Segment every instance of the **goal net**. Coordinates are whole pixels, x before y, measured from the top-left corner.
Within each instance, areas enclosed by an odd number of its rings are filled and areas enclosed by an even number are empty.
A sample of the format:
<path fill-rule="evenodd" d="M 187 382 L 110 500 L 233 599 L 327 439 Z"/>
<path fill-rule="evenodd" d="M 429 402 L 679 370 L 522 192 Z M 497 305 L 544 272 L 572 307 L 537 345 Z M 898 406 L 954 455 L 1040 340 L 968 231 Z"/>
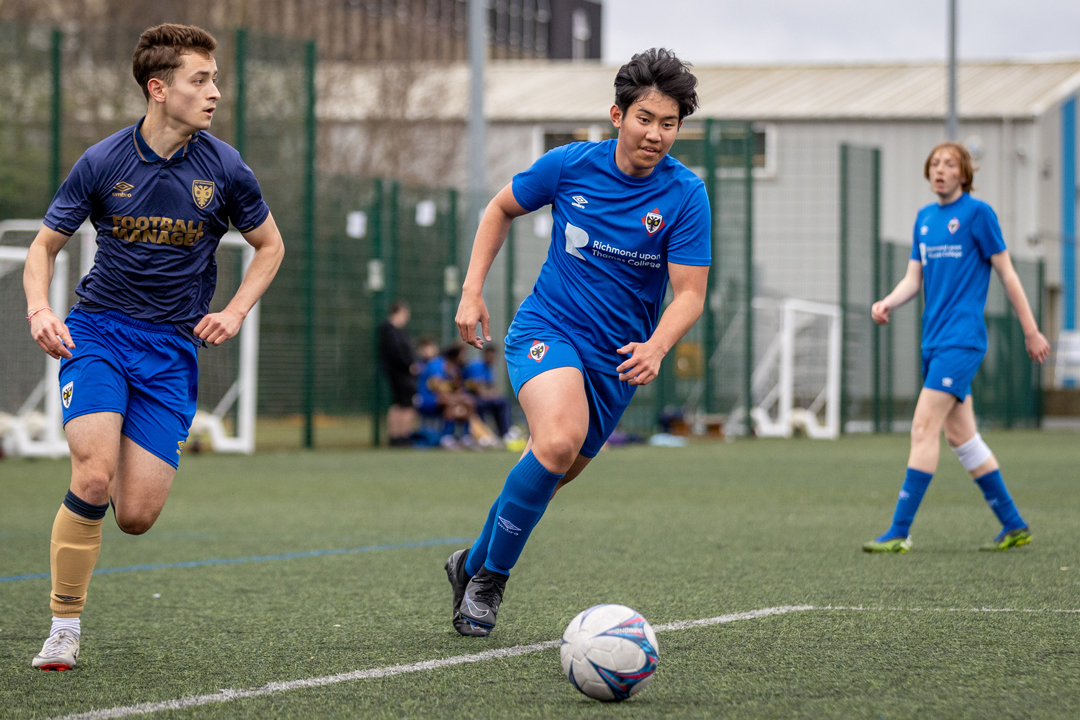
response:
<path fill-rule="evenodd" d="M 22 280 L 28 246 L 43 223 L 39 220 L 0 220 L 0 307 L 11 310 L 0 314 L 0 446 L 5 454 L 16 456 L 59 457 L 70 452 L 63 432 L 60 390 L 58 380 L 60 363 L 46 355 L 31 337 L 21 309 L 26 306 Z M 259 307 L 257 303 L 246 318 L 238 337 L 216 347 L 199 349 L 200 383 L 196 417 L 190 432 L 197 448 L 225 452 L 254 453 L 259 325 Z M 86 223 L 57 256 L 50 293 L 50 306 L 62 319 L 76 300 L 74 288 L 92 266 L 96 243 L 93 228 Z M 217 291 L 211 303 L 211 312 L 220 311 L 233 296 L 255 252 L 238 232 L 229 232 L 222 240 L 217 253 L 218 271 Z"/>
<path fill-rule="evenodd" d="M 776 332 L 752 376 L 753 396 L 760 399 L 750 411 L 757 435 L 768 437 L 790 437 L 798 430 L 802 430 L 808 437 L 834 439 L 840 435 L 841 340 L 841 308 L 837 306 L 791 298 L 778 301 L 760 298 L 754 300 L 755 310 L 764 311 L 776 320 Z"/>

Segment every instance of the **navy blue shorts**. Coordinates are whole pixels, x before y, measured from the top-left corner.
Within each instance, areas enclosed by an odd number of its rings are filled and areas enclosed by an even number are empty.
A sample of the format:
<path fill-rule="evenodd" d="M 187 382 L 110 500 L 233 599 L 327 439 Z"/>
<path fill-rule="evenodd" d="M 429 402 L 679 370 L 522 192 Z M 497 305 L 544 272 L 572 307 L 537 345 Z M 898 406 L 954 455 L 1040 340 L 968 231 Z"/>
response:
<path fill-rule="evenodd" d="M 954 347 L 942 347 L 922 351 L 922 367 L 924 379 L 924 387 L 952 394 L 962 403 L 971 392 L 971 384 L 982 362 L 986 351 L 977 349 Z"/>
<path fill-rule="evenodd" d="M 546 371 L 562 367 L 575 367 L 582 373 L 589 409 L 589 430 L 579 454 L 589 458 L 595 457 L 617 426 L 637 387 L 619 379 L 617 375 L 605 374 L 585 366 L 572 340 L 552 323 L 533 312 L 519 311 L 506 335 L 504 352 L 507 363 L 509 377 L 516 396 L 527 381 Z"/>
<path fill-rule="evenodd" d="M 198 384 L 197 348 L 192 341 L 179 334 L 172 325 L 156 324 L 134 319 L 115 311 L 91 313 L 75 308 L 65 321 L 76 346 L 72 358 L 61 360 L 60 379 L 64 423 L 82 415 L 100 412 L 115 412 L 125 417 L 121 432 L 140 446 L 176 468 L 195 413 Z"/>

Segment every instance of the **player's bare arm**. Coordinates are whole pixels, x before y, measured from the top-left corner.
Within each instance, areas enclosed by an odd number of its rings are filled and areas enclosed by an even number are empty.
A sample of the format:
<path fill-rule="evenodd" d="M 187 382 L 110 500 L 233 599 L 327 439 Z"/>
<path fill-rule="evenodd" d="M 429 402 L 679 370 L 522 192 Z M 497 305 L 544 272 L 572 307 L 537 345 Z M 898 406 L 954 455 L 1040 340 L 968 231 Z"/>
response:
<path fill-rule="evenodd" d="M 507 184 L 487 206 L 479 224 L 471 255 L 469 266 L 463 286 L 461 299 L 455 320 L 462 340 L 473 347 L 482 348 L 484 341 L 491 341 L 489 325 L 490 318 L 482 294 L 483 284 L 494 260 L 506 239 L 512 220 L 528 213 L 514 198 L 512 184 Z M 482 337 L 476 334 L 477 324 L 481 325 Z"/>
<path fill-rule="evenodd" d="M 921 290 L 923 278 L 922 267 L 920 261 L 910 260 L 905 275 L 890 294 L 883 299 L 873 304 L 871 309 L 873 321 L 880 325 L 888 324 L 890 312 L 908 302 Z"/>
<path fill-rule="evenodd" d="M 1026 351 L 1031 359 L 1041 364 L 1045 361 L 1050 349 L 1049 343 L 1039 329 L 1018 275 L 1007 250 L 990 256 L 990 263 L 999 277 L 1024 331 Z"/>
<path fill-rule="evenodd" d="M 657 377 L 663 358 L 694 324 L 702 313 L 706 294 L 709 266 L 694 266 L 668 263 L 668 270 L 674 298 L 665 310 L 652 336 L 645 342 L 632 342 L 618 349 L 618 353 L 631 356 L 617 367 L 620 380 L 628 381 L 632 385 L 646 385 Z"/>
<path fill-rule="evenodd" d="M 275 277 L 284 255 L 284 246 L 282 238 L 271 213 L 259 227 L 243 234 L 245 240 L 255 249 L 255 253 L 241 284 L 233 298 L 221 312 L 208 314 L 201 319 L 194 329 L 194 334 L 209 345 L 218 345 L 237 334 L 244 319 Z"/>
<path fill-rule="evenodd" d="M 69 240 L 69 236 L 43 225 L 29 248 L 24 269 L 23 283 L 27 301 L 27 314 L 30 319 L 30 331 L 36 343 L 54 359 L 71 358 L 70 350 L 76 347 L 71 337 L 68 328 L 49 306 L 49 289 L 53 275 L 56 256 Z"/>

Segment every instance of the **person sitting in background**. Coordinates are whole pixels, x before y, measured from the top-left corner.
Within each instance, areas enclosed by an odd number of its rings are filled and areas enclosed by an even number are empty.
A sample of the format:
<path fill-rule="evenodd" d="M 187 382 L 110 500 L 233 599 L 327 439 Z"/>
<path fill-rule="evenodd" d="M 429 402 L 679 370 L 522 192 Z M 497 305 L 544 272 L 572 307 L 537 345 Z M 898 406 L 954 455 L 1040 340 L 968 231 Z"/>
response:
<path fill-rule="evenodd" d="M 388 318 L 381 323 L 378 331 L 380 359 L 391 389 L 391 404 L 387 417 L 390 446 L 406 446 L 410 444 L 410 436 L 415 426 L 416 414 L 414 399 L 417 389 L 417 378 L 420 368 L 410 335 L 405 329 L 411 317 L 409 305 L 401 300 L 390 304 Z"/>
<path fill-rule="evenodd" d="M 461 384 L 461 345 L 451 345 L 444 349 L 441 354 L 436 354 L 434 340 L 426 338 L 421 341 L 421 353 L 428 358 L 420 372 L 417 399 L 419 413 L 425 417 L 441 417 L 444 421 L 440 443 L 444 447 L 456 447 L 455 431 L 457 423 L 463 423 L 467 438 L 467 425 L 475 410 L 473 401 L 463 390 Z"/>
<path fill-rule="evenodd" d="M 489 411 L 496 426 L 499 436 L 505 440 L 510 430 L 511 420 L 511 408 L 508 400 L 495 386 L 494 367 L 497 352 L 495 346 L 489 345 L 485 347 L 482 355 L 473 359 L 464 366 L 462 373 L 465 389 L 476 398 L 476 412 L 482 419 Z"/>

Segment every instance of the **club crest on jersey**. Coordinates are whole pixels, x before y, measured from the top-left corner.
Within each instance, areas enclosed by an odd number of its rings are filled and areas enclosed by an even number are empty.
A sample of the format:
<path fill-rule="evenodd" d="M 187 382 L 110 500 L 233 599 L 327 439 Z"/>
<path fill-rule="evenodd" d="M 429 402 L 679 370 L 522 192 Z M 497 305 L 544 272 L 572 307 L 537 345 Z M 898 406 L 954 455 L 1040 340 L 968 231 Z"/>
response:
<path fill-rule="evenodd" d="M 548 346 L 541 341 L 535 340 L 528 352 L 528 356 L 537 362 L 541 362 L 549 348 Z"/>
<path fill-rule="evenodd" d="M 198 207 L 202 209 L 206 208 L 212 200 L 215 190 L 215 185 L 213 181 L 199 180 L 192 181 L 192 191 L 193 199 Z"/>
<path fill-rule="evenodd" d="M 958 218 L 954 217 L 949 222 L 947 226 L 950 234 L 954 234 L 959 229 L 960 225 Z"/>
<path fill-rule="evenodd" d="M 643 224 L 644 224 L 649 235 L 653 235 L 664 226 L 663 216 L 660 213 L 658 208 L 655 208 L 646 214 L 642 219 Z"/>
<path fill-rule="evenodd" d="M 65 409 L 71 408 L 70 406 L 73 394 L 73 382 L 68 382 L 62 389 L 62 402 Z"/>

